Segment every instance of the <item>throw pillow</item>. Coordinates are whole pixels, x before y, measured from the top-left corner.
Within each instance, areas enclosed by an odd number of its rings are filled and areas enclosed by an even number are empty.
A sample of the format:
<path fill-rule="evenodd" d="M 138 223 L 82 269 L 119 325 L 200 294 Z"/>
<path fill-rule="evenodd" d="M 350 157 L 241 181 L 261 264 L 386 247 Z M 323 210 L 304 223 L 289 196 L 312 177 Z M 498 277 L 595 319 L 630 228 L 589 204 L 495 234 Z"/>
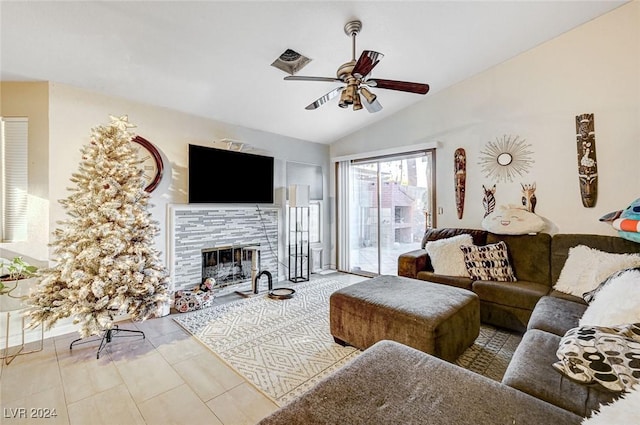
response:
<path fill-rule="evenodd" d="M 600 290 L 586 310 L 579 321 L 579 325 L 610 326 L 633 323 L 640 323 L 640 269 L 630 269 L 623 272 L 614 274 Z"/>
<path fill-rule="evenodd" d="M 472 236 L 468 234 L 462 234 L 453 237 L 427 242 L 425 249 L 429 255 L 434 269 L 434 273 L 439 274 L 453 276 L 459 276 L 470 277 L 465 265 L 464 256 L 460 248 L 461 245 L 472 245 L 473 241 Z"/>
<path fill-rule="evenodd" d="M 568 257 L 554 286 L 556 290 L 580 297 L 585 293 L 594 289 L 609 276 L 614 272 L 628 268 L 636 267 L 640 266 L 640 255 L 632 254 L 617 254 L 601 251 L 582 245 L 570 248 Z"/>
<path fill-rule="evenodd" d="M 583 419 L 580 425 L 601 425 L 624 424 L 634 424 L 638 422 L 638 406 L 640 406 L 640 385 L 635 385 L 614 402 L 608 404 L 602 405 L 588 418 Z"/>
<path fill-rule="evenodd" d="M 535 233 L 541 232 L 545 227 L 545 223 L 543 219 L 537 215 L 519 206 L 515 206 L 511 205 L 507 206 L 502 205 L 483 219 L 481 224 L 482 228 L 495 234 L 506 234 L 515 235 Z"/>
<path fill-rule="evenodd" d="M 465 266 L 472 280 L 498 281 L 513 282 L 517 281 L 509 261 L 507 247 L 505 241 L 500 242 L 483 246 L 468 245 L 464 245 L 460 247 L 464 255 Z"/>
<path fill-rule="evenodd" d="M 561 339 L 556 355 L 559 361 L 553 364 L 554 368 L 571 379 L 584 384 L 596 384 L 609 391 L 620 392 L 630 388 L 640 382 L 640 323 L 609 327 L 586 326 L 570 329 Z"/>
<path fill-rule="evenodd" d="M 591 291 L 584 293 L 582 297 L 587 304 L 592 303 L 598 293 L 607 285 L 611 282 L 616 280 L 619 276 L 627 272 L 631 271 L 636 270 L 640 272 L 640 266 L 635 268 L 630 268 L 621 270 L 614 273 L 608 277 L 594 289 Z"/>

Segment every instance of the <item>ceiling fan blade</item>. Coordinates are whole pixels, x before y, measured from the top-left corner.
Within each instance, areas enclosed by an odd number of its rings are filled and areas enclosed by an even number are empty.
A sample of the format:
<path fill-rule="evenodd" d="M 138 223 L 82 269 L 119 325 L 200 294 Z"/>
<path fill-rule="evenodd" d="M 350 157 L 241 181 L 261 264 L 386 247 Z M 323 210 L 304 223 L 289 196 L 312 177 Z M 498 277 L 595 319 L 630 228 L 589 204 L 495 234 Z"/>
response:
<path fill-rule="evenodd" d="M 374 99 L 374 101 L 370 103 L 365 100 L 361 103 L 364 105 L 368 112 L 373 113 L 377 112 L 381 110 L 382 110 L 382 106 L 377 99 Z"/>
<path fill-rule="evenodd" d="M 340 79 L 332 77 L 324 77 L 302 76 L 287 76 L 283 78 L 285 79 L 283 80 L 303 81 L 311 81 L 332 82 L 343 82 Z"/>
<path fill-rule="evenodd" d="M 340 86 L 329 92 L 304 108 L 307 110 L 312 110 L 316 109 L 329 101 L 335 97 L 343 91 L 345 87 L 344 86 Z"/>
<path fill-rule="evenodd" d="M 429 85 L 427 84 L 400 81 L 381 79 L 374 79 L 366 81 L 366 84 L 374 87 L 393 90 L 413 93 L 420 94 L 426 94 L 429 90 Z"/>
<path fill-rule="evenodd" d="M 366 77 L 384 56 L 382 53 L 376 52 L 374 51 L 364 50 L 355 65 L 353 69 L 352 74 L 357 77 L 362 78 Z"/>

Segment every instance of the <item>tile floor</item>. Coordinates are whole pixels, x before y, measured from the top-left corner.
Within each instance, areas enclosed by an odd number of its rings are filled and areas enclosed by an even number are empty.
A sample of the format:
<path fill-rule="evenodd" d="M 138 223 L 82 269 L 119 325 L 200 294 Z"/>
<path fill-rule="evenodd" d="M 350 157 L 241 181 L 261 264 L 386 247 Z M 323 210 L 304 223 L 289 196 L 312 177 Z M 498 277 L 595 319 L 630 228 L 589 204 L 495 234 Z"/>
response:
<path fill-rule="evenodd" d="M 75 346 L 70 351 L 69 344 L 78 337 L 76 333 L 45 339 L 43 351 L 16 357 L 10 365 L 2 364 L 0 371 L 0 424 L 64 424 L 77 425 L 194 424 L 227 425 L 254 424 L 277 408 L 273 402 L 180 327 L 170 315 L 138 323 L 121 323 L 121 329 L 135 329 L 144 331 L 146 337 L 115 338 L 96 360 L 98 341 Z M 217 304 L 226 302 L 238 296 L 230 295 L 216 299 Z M 362 278 L 341 275 L 357 280 Z"/>

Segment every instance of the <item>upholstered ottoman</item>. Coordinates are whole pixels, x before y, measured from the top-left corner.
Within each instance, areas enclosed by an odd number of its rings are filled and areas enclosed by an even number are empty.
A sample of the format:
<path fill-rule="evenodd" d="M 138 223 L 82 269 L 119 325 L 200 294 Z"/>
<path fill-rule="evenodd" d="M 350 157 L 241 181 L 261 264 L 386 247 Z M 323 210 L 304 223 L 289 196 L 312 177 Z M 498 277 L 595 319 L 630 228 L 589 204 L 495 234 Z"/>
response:
<path fill-rule="evenodd" d="M 473 292 L 459 288 L 403 277 L 382 275 L 338 290 L 330 296 L 330 330 L 336 342 L 353 346 L 363 350 L 382 340 L 393 340 L 449 361 L 453 361 L 472 344 L 479 334 L 480 324 L 479 299 Z"/>

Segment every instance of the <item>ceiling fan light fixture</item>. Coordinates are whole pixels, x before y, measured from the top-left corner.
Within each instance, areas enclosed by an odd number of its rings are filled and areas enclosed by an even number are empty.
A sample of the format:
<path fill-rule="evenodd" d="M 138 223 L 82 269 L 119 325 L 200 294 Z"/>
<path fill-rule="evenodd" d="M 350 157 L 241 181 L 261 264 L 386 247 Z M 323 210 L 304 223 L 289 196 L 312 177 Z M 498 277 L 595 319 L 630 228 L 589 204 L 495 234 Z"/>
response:
<path fill-rule="evenodd" d="M 371 104 L 372 103 L 377 99 L 377 96 L 373 93 L 369 91 L 366 87 L 360 87 L 360 92 L 365 99 L 367 103 Z"/>
<path fill-rule="evenodd" d="M 355 98 L 354 96 L 353 109 L 355 111 L 360 110 L 364 107 L 363 106 L 361 102 L 360 94 L 356 93 Z"/>
<path fill-rule="evenodd" d="M 347 101 L 347 90 L 343 90 L 340 97 L 340 102 L 339 100 L 338 106 L 341 108 L 346 108 L 350 105 L 349 104 Z"/>
<path fill-rule="evenodd" d="M 350 61 L 339 66 L 335 77 L 293 76 L 288 76 L 283 79 L 288 80 L 328 82 L 339 82 L 343 84 L 309 104 L 305 109 L 310 110 L 316 109 L 340 93 L 339 107 L 345 109 L 352 105 L 354 110 L 359 110 L 365 107 L 369 113 L 379 112 L 382 108 L 377 99 L 377 95 L 371 92 L 368 87 L 412 93 L 425 95 L 429 90 L 428 84 L 386 79 L 370 78 L 371 72 L 385 55 L 372 50 L 364 50 L 356 61 L 356 37 L 362 28 L 362 24 L 358 19 L 347 22 L 344 28 L 344 33 L 352 39 L 352 56 Z M 294 52 L 284 52 L 294 56 Z M 365 97 L 364 102 L 360 96 Z"/>

